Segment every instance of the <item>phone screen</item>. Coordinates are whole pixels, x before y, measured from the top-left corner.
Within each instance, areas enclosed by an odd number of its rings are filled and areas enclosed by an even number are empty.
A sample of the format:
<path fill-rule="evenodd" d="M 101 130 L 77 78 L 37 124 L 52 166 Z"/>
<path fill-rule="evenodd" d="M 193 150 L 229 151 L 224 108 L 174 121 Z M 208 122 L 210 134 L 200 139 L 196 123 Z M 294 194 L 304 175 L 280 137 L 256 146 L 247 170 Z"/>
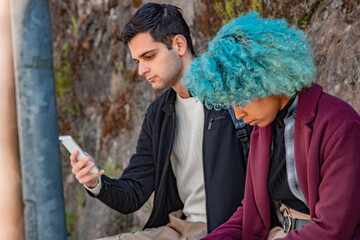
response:
<path fill-rule="evenodd" d="M 82 149 L 75 141 L 70 135 L 62 135 L 64 136 L 59 136 L 59 140 L 62 144 L 69 152 L 71 154 L 76 150 L 78 150 L 79 153 L 77 159 L 79 161 L 86 157 L 86 155 L 84 151 Z M 98 173 L 99 171 L 97 167 L 95 165 L 90 172 L 91 173 Z M 91 159 L 90 161 L 92 161 Z"/>

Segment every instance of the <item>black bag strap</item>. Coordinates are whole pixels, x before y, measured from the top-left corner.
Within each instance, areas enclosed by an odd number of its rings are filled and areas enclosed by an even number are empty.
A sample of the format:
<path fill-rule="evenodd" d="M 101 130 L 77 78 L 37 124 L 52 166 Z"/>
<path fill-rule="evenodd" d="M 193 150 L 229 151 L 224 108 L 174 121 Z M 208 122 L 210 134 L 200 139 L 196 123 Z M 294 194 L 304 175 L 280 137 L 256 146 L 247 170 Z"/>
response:
<path fill-rule="evenodd" d="M 236 135 L 239 141 L 242 145 L 243 150 L 246 163 L 247 163 L 250 144 L 250 137 L 246 129 L 246 126 L 243 120 L 241 119 L 239 120 L 236 118 L 234 110 L 232 106 L 231 105 L 228 109 L 229 113 L 231 117 L 236 130 Z"/>

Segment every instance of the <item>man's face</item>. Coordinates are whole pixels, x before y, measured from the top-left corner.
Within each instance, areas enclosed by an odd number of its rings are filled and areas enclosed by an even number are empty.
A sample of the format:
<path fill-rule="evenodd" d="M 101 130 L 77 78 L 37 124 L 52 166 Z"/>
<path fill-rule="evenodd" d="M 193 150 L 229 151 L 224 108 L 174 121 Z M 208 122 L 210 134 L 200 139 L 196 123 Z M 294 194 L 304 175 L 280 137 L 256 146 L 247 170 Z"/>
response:
<path fill-rule="evenodd" d="M 138 63 L 138 71 L 139 75 L 144 76 L 152 85 L 153 89 L 159 90 L 167 88 L 172 86 L 182 78 L 184 64 L 180 56 L 173 49 L 169 50 L 166 45 L 160 42 L 155 41 L 148 31 L 144 33 L 138 33 L 128 44 L 134 61 Z"/>
<path fill-rule="evenodd" d="M 280 96 L 271 95 L 264 98 L 259 98 L 246 105 L 242 107 L 233 104 L 233 106 L 235 113 L 237 119 L 243 119 L 245 123 L 252 126 L 256 125 L 260 127 L 264 127 L 268 125 L 273 122 L 276 117 L 277 113 L 285 106 L 288 100 L 284 101 Z"/>

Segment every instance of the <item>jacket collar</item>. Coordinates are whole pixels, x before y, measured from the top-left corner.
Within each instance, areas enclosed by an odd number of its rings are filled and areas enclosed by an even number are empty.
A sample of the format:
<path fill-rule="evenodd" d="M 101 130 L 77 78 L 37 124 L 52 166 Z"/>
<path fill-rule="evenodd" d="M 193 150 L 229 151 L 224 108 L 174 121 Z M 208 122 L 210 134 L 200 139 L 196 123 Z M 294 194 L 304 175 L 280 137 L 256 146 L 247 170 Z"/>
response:
<path fill-rule="evenodd" d="M 162 109 L 164 112 L 169 113 L 173 111 L 174 111 L 175 104 L 176 98 L 176 93 L 171 87 L 167 89 L 164 94 L 165 94 L 165 103 Z"/>
<path fill-rule="evenodd" d="M 299 95 L 299 103 L 297 109 L 296 119 L 306 125 L 312 122 L 314 119 L 316 115 L 317 109 L 318 104 L 317 104 L 322 93 L 322 89 L 324 89 L 319 85 L 314 83 L 312 86 L 301 91 Z"/>

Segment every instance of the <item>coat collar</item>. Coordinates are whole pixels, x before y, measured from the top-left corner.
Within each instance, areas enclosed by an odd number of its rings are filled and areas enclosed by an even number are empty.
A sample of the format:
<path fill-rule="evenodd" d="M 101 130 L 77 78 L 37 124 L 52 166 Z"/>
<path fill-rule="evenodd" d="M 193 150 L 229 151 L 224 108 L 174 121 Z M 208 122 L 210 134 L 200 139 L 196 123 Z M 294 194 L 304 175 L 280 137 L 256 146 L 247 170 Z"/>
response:
<path fill-rule="evenodd" d="M 318 104 L 317 104 L 322 93 L 322 89 L 324 89 L 319 85 L 314 83 L 312 86 L 301 91 L 299 95 L 299 103 L 297 109 L 296 119 L 306 125 L 307 125 L 313 121 L 315 117 L 317 112 L 317 108 Z"/>

